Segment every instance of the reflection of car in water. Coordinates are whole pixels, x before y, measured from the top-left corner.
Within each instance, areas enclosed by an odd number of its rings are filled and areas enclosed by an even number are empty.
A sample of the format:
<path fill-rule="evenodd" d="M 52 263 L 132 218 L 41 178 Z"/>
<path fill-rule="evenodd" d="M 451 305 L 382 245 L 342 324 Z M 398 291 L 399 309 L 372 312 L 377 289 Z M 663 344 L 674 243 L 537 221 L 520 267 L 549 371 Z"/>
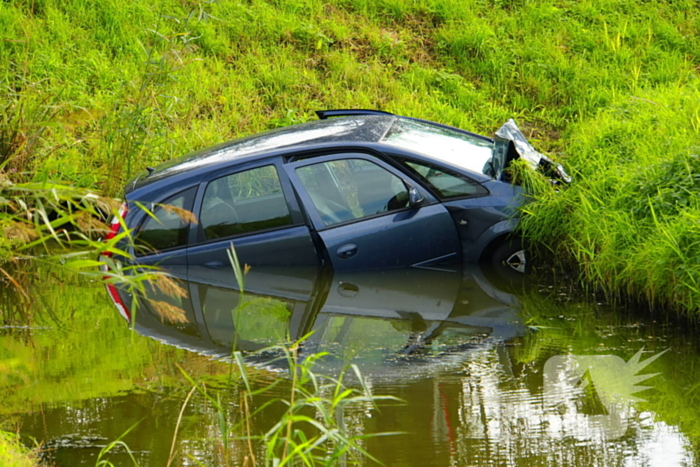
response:
<path fill-rule="evenodd" d="M 176 346 L 220 358 L 230 355 L 232 348 L 246 352 L 253 352 L 312 333 L 302 347 L 302 354 L 325 351 L 330 353 L 323 364 L 337 366 L 358 362 L 365 373 L 384 374 L 388 367 L 411 361 L 411 367 L 420 368 L 424 362 L 447 362 L 475 344 L 511 338 L 521 333 L 523 328 L 514 309 L 516 297 L 497 289 L 487 280 L 478 266 L 468 265 L 459 271 L 412 269 L 350 273 L 340 273 L 312 268 L 255 267 L 247 276 L 244 295 L 233 287 L 234 281 L 222 285 L 220 273 L 211 272 L 209 277 L 201 275 L 195 280 L 180 282 L 186 293 L 183 297 L 168 296 L 149 286 L 146 298 L 140 296 L 135 326 L 138 332 Z M 184 310 L 186 321 L 171 323 L 157 312 L 157 302 L 164 302 Z M 121 292 L 125 308 L 135 308 L 131 297 Z"/>

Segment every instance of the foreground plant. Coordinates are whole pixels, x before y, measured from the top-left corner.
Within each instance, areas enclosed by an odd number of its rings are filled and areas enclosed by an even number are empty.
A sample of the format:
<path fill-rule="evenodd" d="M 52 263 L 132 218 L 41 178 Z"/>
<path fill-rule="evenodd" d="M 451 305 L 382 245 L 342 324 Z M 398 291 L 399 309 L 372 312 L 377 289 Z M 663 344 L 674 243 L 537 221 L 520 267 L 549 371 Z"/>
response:
<path fill-rule="evenodd" d="M 280 400 L 288 407 L 283 416 L 263 437 L 266 447 L 266 465 L 294 465 L 298 460 L 307 465 L 334 465 L 339 462 L 345 463 L 347 455 L 353 461 L 359 463 L 363 456 L 375 461 L 379 462 L 361 447 L 360 441 L 365 438 L 398 433 L 371 434 L 358 436 L 348 435 L 345 424 L 345 410 L 352 405 L 369 402 L 376 407 L 377 400 L 398 400 L 388 396 L 375 396 L 371 391 L 356 365 L 350 366 L 362 389 L 347 388 L 343 382 L 343 372 L 338 379 L 318 375 L 313 372 L 314 363 L 323 357 L 325 353 L 316 354 L 306 358 L 300 363 L 298 359 L 298 343 L 291 348 L 283 347 L 284 357 L 288 364 L 292 375 L 292 386 L 289 399 Z M 314 409 L 316 417 L 303 414 L 306 408 Z"/>
<path fill-rule="evenodd" d="M 274 346 L 259 351 L 260 355 L 271 356 L 266 361 L 266 366 L 282 368 L 288 373 L 291 382 L 287 396 L 270 395 L 283 379 L 278 379 L 270 384 L 259 386 L 259 382 L 250 373 L 242 353 L 232 348 L 230 376 L 233 376 L 235 363 L 243 386 L 238 403 L 237 423 L 230 423 L 227 409 L 229 405 L 220 392 L 212 393 L 203 382 L 194 380 L 181 369 L 193 387 L 185 399 L 178 422 L 178 428 L 186 407 L 195 389 L 213 406 L 217 414 L 221 446 L 227 466 L 230 458 L 230 440 L 242 441 L 246 452 L 243 465 L 283 466 L 288 465 L 325 466 L 346 465 L 348 460 L 359 465 L 364 458 L 379 462 L 361 447 L 361 440 L 371 437 L 389 435 L 394 433 L 351 435 L 346 428 L 345 413 L 351 406 L 371 404 L 376 410 L 378 401 L 398 401 L 395 397 L 374 395 L 356 364 L 347 368 L 337 377 L 317 374 L 314 370 L 315 364 L 329 354 L 325 352 L 315 353 L 302 358 L 299 354 L 310 334 L 293 343 Z M 238 305 L 232 309 L 232 315 L 251 304 L 244 301 L 245 278 L 250 266 L 240 264 L 235 248 L 232 243 L 228 251 L 231 265 L 241 294 Z M 254 433 L 253 418 L 268 407 L 281 404 L 285 408 L 273 426 L 258 434 Z M 348 368 L 356 379 L 355 387 L 348 386 L 343 382 Z M 173 461 L 175 453 L 175 438 L 169 463 Z M 256 454 L 260 449 L 264 453 L 261 458 Z M 234 380 L 230 377 L 227 390 Z"/>
<path fill-rule="evenodd" d="M 274 346 L 266 349 L 261 353 L 278 355 L 270 364 L 287 366 L 291 382 L 287 396 L 270 396 L 281 380 L 257 388 L 255 378 L 251 377 L 243 356 L 240 352 L 234 352 L 232 360 L 236 364 L 244 387 L 238 406 L 238 423 L 231 424 L 227 415 L 227 404 L 220 393 L 213 394 L 204 383 L 193 380 L 183 371 L 193 387 L 183 405 L 183 411 L 193 391 L 197 390 L 215 409 L 218 417 L 222 448 L 227 466 L 230 458 L 230 441 L 241 441 L 246 451 L 243 465 L 260 465 L 277 467 L 287 465 L 328 466 L 345 465 L 349 462 L 359 466 L 365 459 L 380 463 L 362 447 L 362 440 L 373 437 L 400 434 L 394 433 L 350 434 L 346 428 L 345 417 L 347 410 L 353 406 L 371 404 L 376 410 L 378 401 L 398 401 L 395 397 L 374 395 L 356 365 L 351 365 L 349 369 L 357 381 L 357 387 L 349 387 L 344 383 L 345 371 L 337 377 L 317 374 L 314 370 L 315 363 L 328 354 L 318 353 L 300 359 L 299 351 L 308 335 L 293 344 Z M 285 409 L 274 425 L 259 435 L 254 433 L 253 418 L 268 407 L 281 404 Z M 262 450 L 262 457 L 257 455 Z"/>
<path fill-rule="evenodd" d="M 21 444 L 17 435 L 8 432 L 0 431 L 0 465 L 7 467 L 33 467 L 38 465 L 35 452 L 31 452 Z"/>

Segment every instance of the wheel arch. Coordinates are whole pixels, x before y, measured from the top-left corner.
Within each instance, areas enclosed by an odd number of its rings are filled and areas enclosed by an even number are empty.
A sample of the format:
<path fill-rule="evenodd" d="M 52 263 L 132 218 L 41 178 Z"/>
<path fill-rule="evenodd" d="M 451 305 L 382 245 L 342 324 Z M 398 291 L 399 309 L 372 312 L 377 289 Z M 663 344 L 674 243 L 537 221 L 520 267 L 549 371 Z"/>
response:
<path fill-rule="evenodd" d="M 472 261 L 476 261 L 480 262 L 488 259 L 492 252 L 507 241 L 510 236 L 517 235 L 518 218 L 512 218 L 503 220 L 491 226 L 480 235 L 469 251 L 465 251 L 465 258 L 472 258 Z"/>

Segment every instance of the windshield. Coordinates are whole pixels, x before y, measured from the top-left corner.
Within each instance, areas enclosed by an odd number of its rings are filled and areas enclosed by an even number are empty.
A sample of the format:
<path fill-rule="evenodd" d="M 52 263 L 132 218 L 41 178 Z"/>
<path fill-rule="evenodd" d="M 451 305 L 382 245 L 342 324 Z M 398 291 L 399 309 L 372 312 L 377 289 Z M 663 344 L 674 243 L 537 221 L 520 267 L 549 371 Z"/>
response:
<path fill-rule="evenodd" d="M 442 161 L 479 173 L 487 173 L 488 168 L 487 164 L 492 156 L 493 142 L 451 129 L 409 119 L 398 119 L 382 141 L 387 144 L 421 153 Z"/>

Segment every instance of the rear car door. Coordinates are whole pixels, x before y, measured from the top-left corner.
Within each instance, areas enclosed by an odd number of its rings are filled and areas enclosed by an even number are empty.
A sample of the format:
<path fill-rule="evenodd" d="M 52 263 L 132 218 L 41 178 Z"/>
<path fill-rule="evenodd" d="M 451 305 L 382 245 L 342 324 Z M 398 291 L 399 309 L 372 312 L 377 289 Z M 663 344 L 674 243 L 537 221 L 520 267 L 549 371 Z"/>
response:
<path fill-rule="evenodd" d="M 191 227 L 190 238 L 194 239 L 187 250 L 188 264 L 188 279 L 197 281 L 211 283 L 212 270 L 219 271 L 217 285 L 228 286 L 236 283 L 229 260 L 227 250 L 234 244 L 241 265 L 246 264 L 252 266 L 276 265 L 283 266 L 318 265 L 319 261 L 309 229 L 305 222 L 285 174 L 273 160 L 215 172 L 204 179 L 198 191 L 195 207 L 199 223 Z"/>
<path fill-rule="evenodd" d="M 360 153 L 348 153 L 307 159 L 286 164 L 285 168 L 305 207 L 306 211 L 326 250 L 334 269 L 340 271 L 433 265 L 443 262 L 455 262 L 460 260 L 459 236 L 450 214 L 438 201 L 403 174 L 371 155 Z M 414 188 L 423 199 L 421 203 L 409 203 L 409 193 Z"/>

